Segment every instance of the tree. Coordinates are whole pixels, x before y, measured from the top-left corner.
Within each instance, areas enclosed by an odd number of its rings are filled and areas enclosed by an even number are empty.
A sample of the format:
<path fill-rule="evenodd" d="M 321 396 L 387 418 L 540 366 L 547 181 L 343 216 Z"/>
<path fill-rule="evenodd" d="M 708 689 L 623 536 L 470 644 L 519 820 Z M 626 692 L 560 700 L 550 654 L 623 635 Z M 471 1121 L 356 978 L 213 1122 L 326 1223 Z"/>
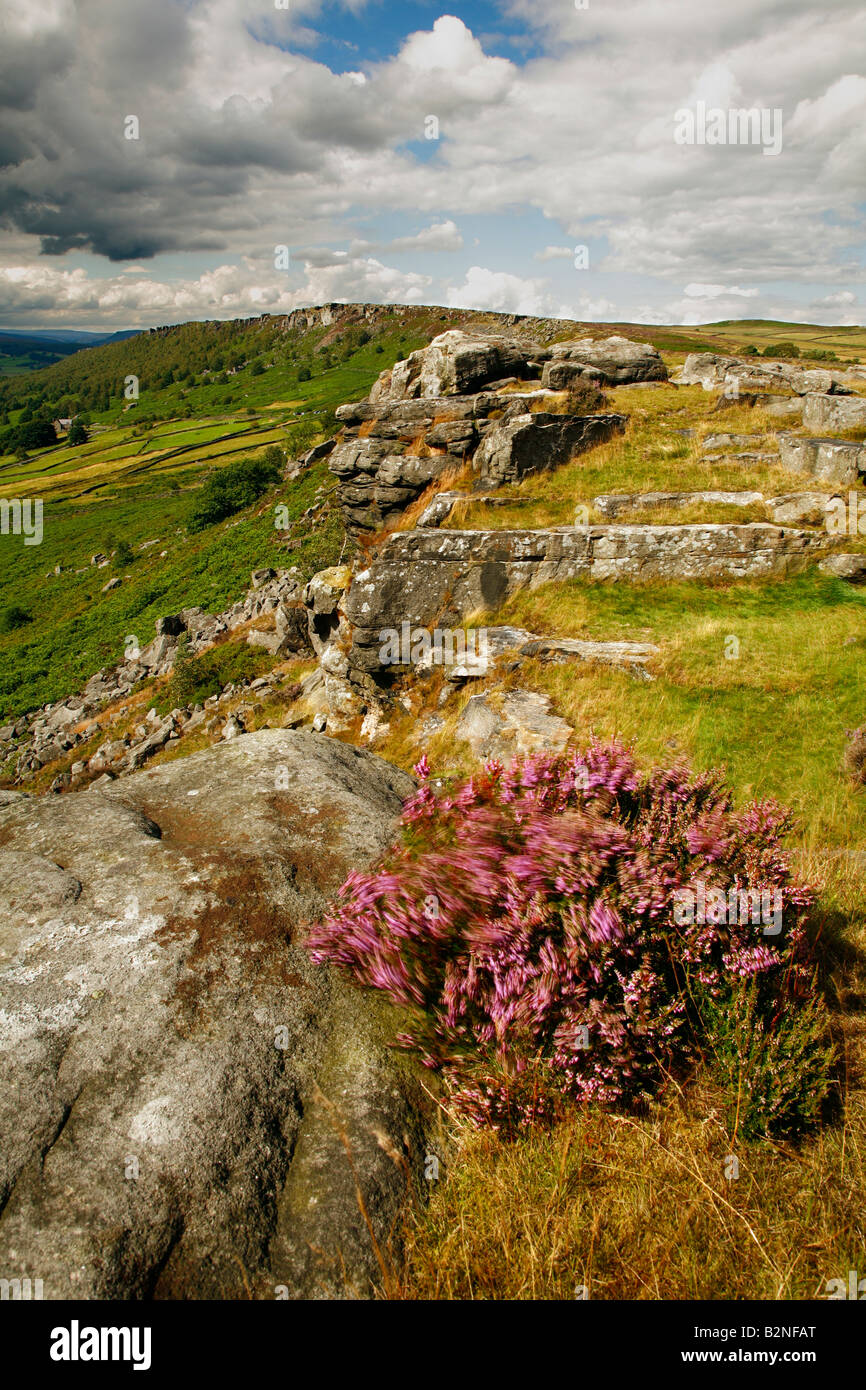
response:
<path fill-rule="evenodd" d="M 132 563 L 134 559 L 134 555 L 131 547 L 126 540 L 120 540 L 117 545 L 115 550 L 114 557 L 115 565 L 120 568 L 126 567 Z"/>
<path fill-rule="evenodd" d="M 788 341 L 778 343 L 766 346 L 763 350 L 763 356 L 773 358 L 798 358 L 800 355 L 800 350 L 798 346 L 792 342 Z"/>
<path fill-rule="evenodd" d="M 190 533 L 195 533 L 231 516 L 253 503 L 272 485 L 282 479 L 282 466 L 257 459 L 242 459 L 225 467 L 206 481 L 188 524 Z"/>
<path fill-rule="evenodd" d="M 271 468 L 275 467 L 281 470 L 285 466 L 286 456 L 283 450 L 276 445 L 270 445 L 263 451 L 262 460 L 266 467 Z"/>
<path fill-rule="evenodd" d="M 18 432 L 17 444 L 20 449 L 27 450 L 40 449 L 54 446 L 57 441 L 56 433 L 53 424 L 46 420 L 31 420 L 20 428 Z"/>
<path fill-rule="evenodd" d="M 88 442 L 88 433 L 86 428 L 80 420 L 77 419 L 72 422 L 69 433 L 68 440 L 69 444 L 75 446 Z"/>
<path fill-rule="evenodd" d="M 305 365 L 300 368 L 298 372 L 298 382 L 305 382 L 311 380 L 312 374 L 310 367 Z"/>

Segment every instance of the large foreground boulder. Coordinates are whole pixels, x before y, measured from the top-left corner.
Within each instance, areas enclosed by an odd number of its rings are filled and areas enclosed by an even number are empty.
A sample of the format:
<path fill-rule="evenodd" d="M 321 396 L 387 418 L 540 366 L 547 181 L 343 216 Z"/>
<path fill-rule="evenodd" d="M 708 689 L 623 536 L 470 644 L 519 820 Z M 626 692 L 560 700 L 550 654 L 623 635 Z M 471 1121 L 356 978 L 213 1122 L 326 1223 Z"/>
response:
<path fill-rule="evenodd" d="M 41 799 L 0 793 L 0 1023 L 5 1076 L 0 1098 L 0 1267 L 5 1277 L 41 1278 L 46 1298 L 262 1298 L 366 1295 L 381 1274 L 357 1192 L 382 1250 L 387 1251 L 407 1189 L 424 1170 L 418 1082 L 388 1049 L 382 1007 L 310 963 L 301 942 L 304 922 L 318 916 L 350 869 L 364 867 L 387 846 L 411 778 L 372 755 L 314 734 L 265 730 L 124 780 L 109 789 Z"/>

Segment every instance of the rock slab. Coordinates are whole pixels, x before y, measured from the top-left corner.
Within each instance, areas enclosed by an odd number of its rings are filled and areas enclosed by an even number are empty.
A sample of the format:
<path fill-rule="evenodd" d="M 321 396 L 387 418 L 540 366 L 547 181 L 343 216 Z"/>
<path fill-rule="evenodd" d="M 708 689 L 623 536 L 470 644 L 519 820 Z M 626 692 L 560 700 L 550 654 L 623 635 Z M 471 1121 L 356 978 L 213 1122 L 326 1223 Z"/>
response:
<path fill-rule="evenodd" d="M 40 1277 L 49 1299 L 349 1297 L 368 1295 L 381 1274 L 358 1202 L 345 1139 L 373 1229 L 386 1249 L 407 1188 L 424 1168 L 418 1082 L 387 1048 L 390 1027 L 374 1002 L 308 962 L 302 925 L 320 914 L 350 870 L 365 867 L 387 847 L 411 778 L 369 753 L 312 734 L 264 730 L 97 790 L 41 799 L 5 793 L 0 806 L 0 1023 L 5 1083 L 0 1094 L 0 1268 L 7 1277 Z"/>

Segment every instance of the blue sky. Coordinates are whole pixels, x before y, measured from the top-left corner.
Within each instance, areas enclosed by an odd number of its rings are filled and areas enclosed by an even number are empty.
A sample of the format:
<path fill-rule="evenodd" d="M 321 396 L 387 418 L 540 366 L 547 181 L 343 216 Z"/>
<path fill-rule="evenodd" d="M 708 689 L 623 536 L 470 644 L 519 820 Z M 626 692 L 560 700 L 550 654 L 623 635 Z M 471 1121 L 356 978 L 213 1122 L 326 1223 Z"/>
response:
<path fill-rule="evenodd" d="M 5 0 L 0 73 L 0 324 L 6 327 L 128 328 L 200 318 L 229 318 L 337 300 L 456 305 L 608 322 L 695 323 L 746 316 L 844 323 L 864 323 L 864 169 L 866 165 L 866 32 L 860 0 L 728 0 L 725 6 L 697 6 L 690 0 L 543 0 L 403 0 L 292 0 L 288 10 L 263 0 Z M 777 150 L 756 138 L 725 144 L 681 140 L 683 117 L 702 106 L 723 114 L 754 108 L 779 121 Z M 290 247 L 290 269 L 276 269 L 275 248 Z M 135 116 L 137 138 L 127 139 L 127 121 Z"/>
<path fill-rule="evenodd" d="M 441 14 L 448 13 L 460 18 L 483 43 L 486 51 L 503 56 L 519 65 L 543 52 L 538 33 L 527 24 L 526 18 L 507 14 L 507 7 L 489 0 L 443 5 L 437 0 L 402 0 L 401 4 L 388 0 L 372 0 L 361 10 L 354 13 L 338 0 L 329 0 L 318 17 L 308 22 L 309 40 L 297 45 L 336 72 L 351 71 L 364 62 L 378 63 L 394 55 L 409 34 L 430 27 Z"/>

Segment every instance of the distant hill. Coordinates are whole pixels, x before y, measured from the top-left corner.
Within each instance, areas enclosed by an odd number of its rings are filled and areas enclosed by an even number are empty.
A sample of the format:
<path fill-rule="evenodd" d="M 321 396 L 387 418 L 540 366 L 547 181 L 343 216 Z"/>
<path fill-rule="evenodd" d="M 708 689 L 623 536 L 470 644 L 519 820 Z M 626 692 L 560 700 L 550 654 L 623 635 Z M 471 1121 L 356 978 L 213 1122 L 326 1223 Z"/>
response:
<path fill-rule="evenodd" d="M 121 330 L 111 333 L 63 329 L 54 330 L 44 329 L 18 329 L 14 330 L 0 330 L 4 336 L 15 338 L 35 338 L 46 341 L 78 344 L 82 347 L 95 346 L 105 342 L 124 340 L 142 331 L 138 329 Z"/>
<path fill-rule="evenodd" d="M 543 343 L 586 335 L 598 337 L 619 334 L 648 343 L 665 352 L 715 351 L 736 352 L 750 344 L 759 351 L 782 339 L 799 344 L 805 356 L 816 351 L 854 362 L 866 355 L 866 330 L 756 320 L 683 327 L 619 323 L 602 324 L 430 306 L 392 306 L 332 303 L 286 314 L 224 321 L 197 321 L 136 332 L 123 330 L 89 346 L 77 332 L 73 342 L 18 333 L 0 334 L 0 354 L 6 351 L 6 376 L 0 375 L 0 413 L 13 423 L 25 411 L 55 418 L 86 414 L 107 423 L 122 416 L 130 402 L 128 379 L 135 377 L 139 394 L 135 414 L 168 419 L 182 406 L 190 414 L 232 403 L 240 386 L 239 372 L 284 374 L 297 384 L 354 361 L 360 366 L 359 353 L 380 352 L 391 359 L 451 328 L 524 335 Z M 264 404 L 265 383 L 244 381 L 245 403 Z"/>
<path fill-rule="evenodd" d="M 109 334 L 72 330 L 0 330 L 0 375 L 20 375 L 41 369 L 84 349 L 107 343 L 123 341 L 135 335 L 138 330 L 123 330 Z"/>

